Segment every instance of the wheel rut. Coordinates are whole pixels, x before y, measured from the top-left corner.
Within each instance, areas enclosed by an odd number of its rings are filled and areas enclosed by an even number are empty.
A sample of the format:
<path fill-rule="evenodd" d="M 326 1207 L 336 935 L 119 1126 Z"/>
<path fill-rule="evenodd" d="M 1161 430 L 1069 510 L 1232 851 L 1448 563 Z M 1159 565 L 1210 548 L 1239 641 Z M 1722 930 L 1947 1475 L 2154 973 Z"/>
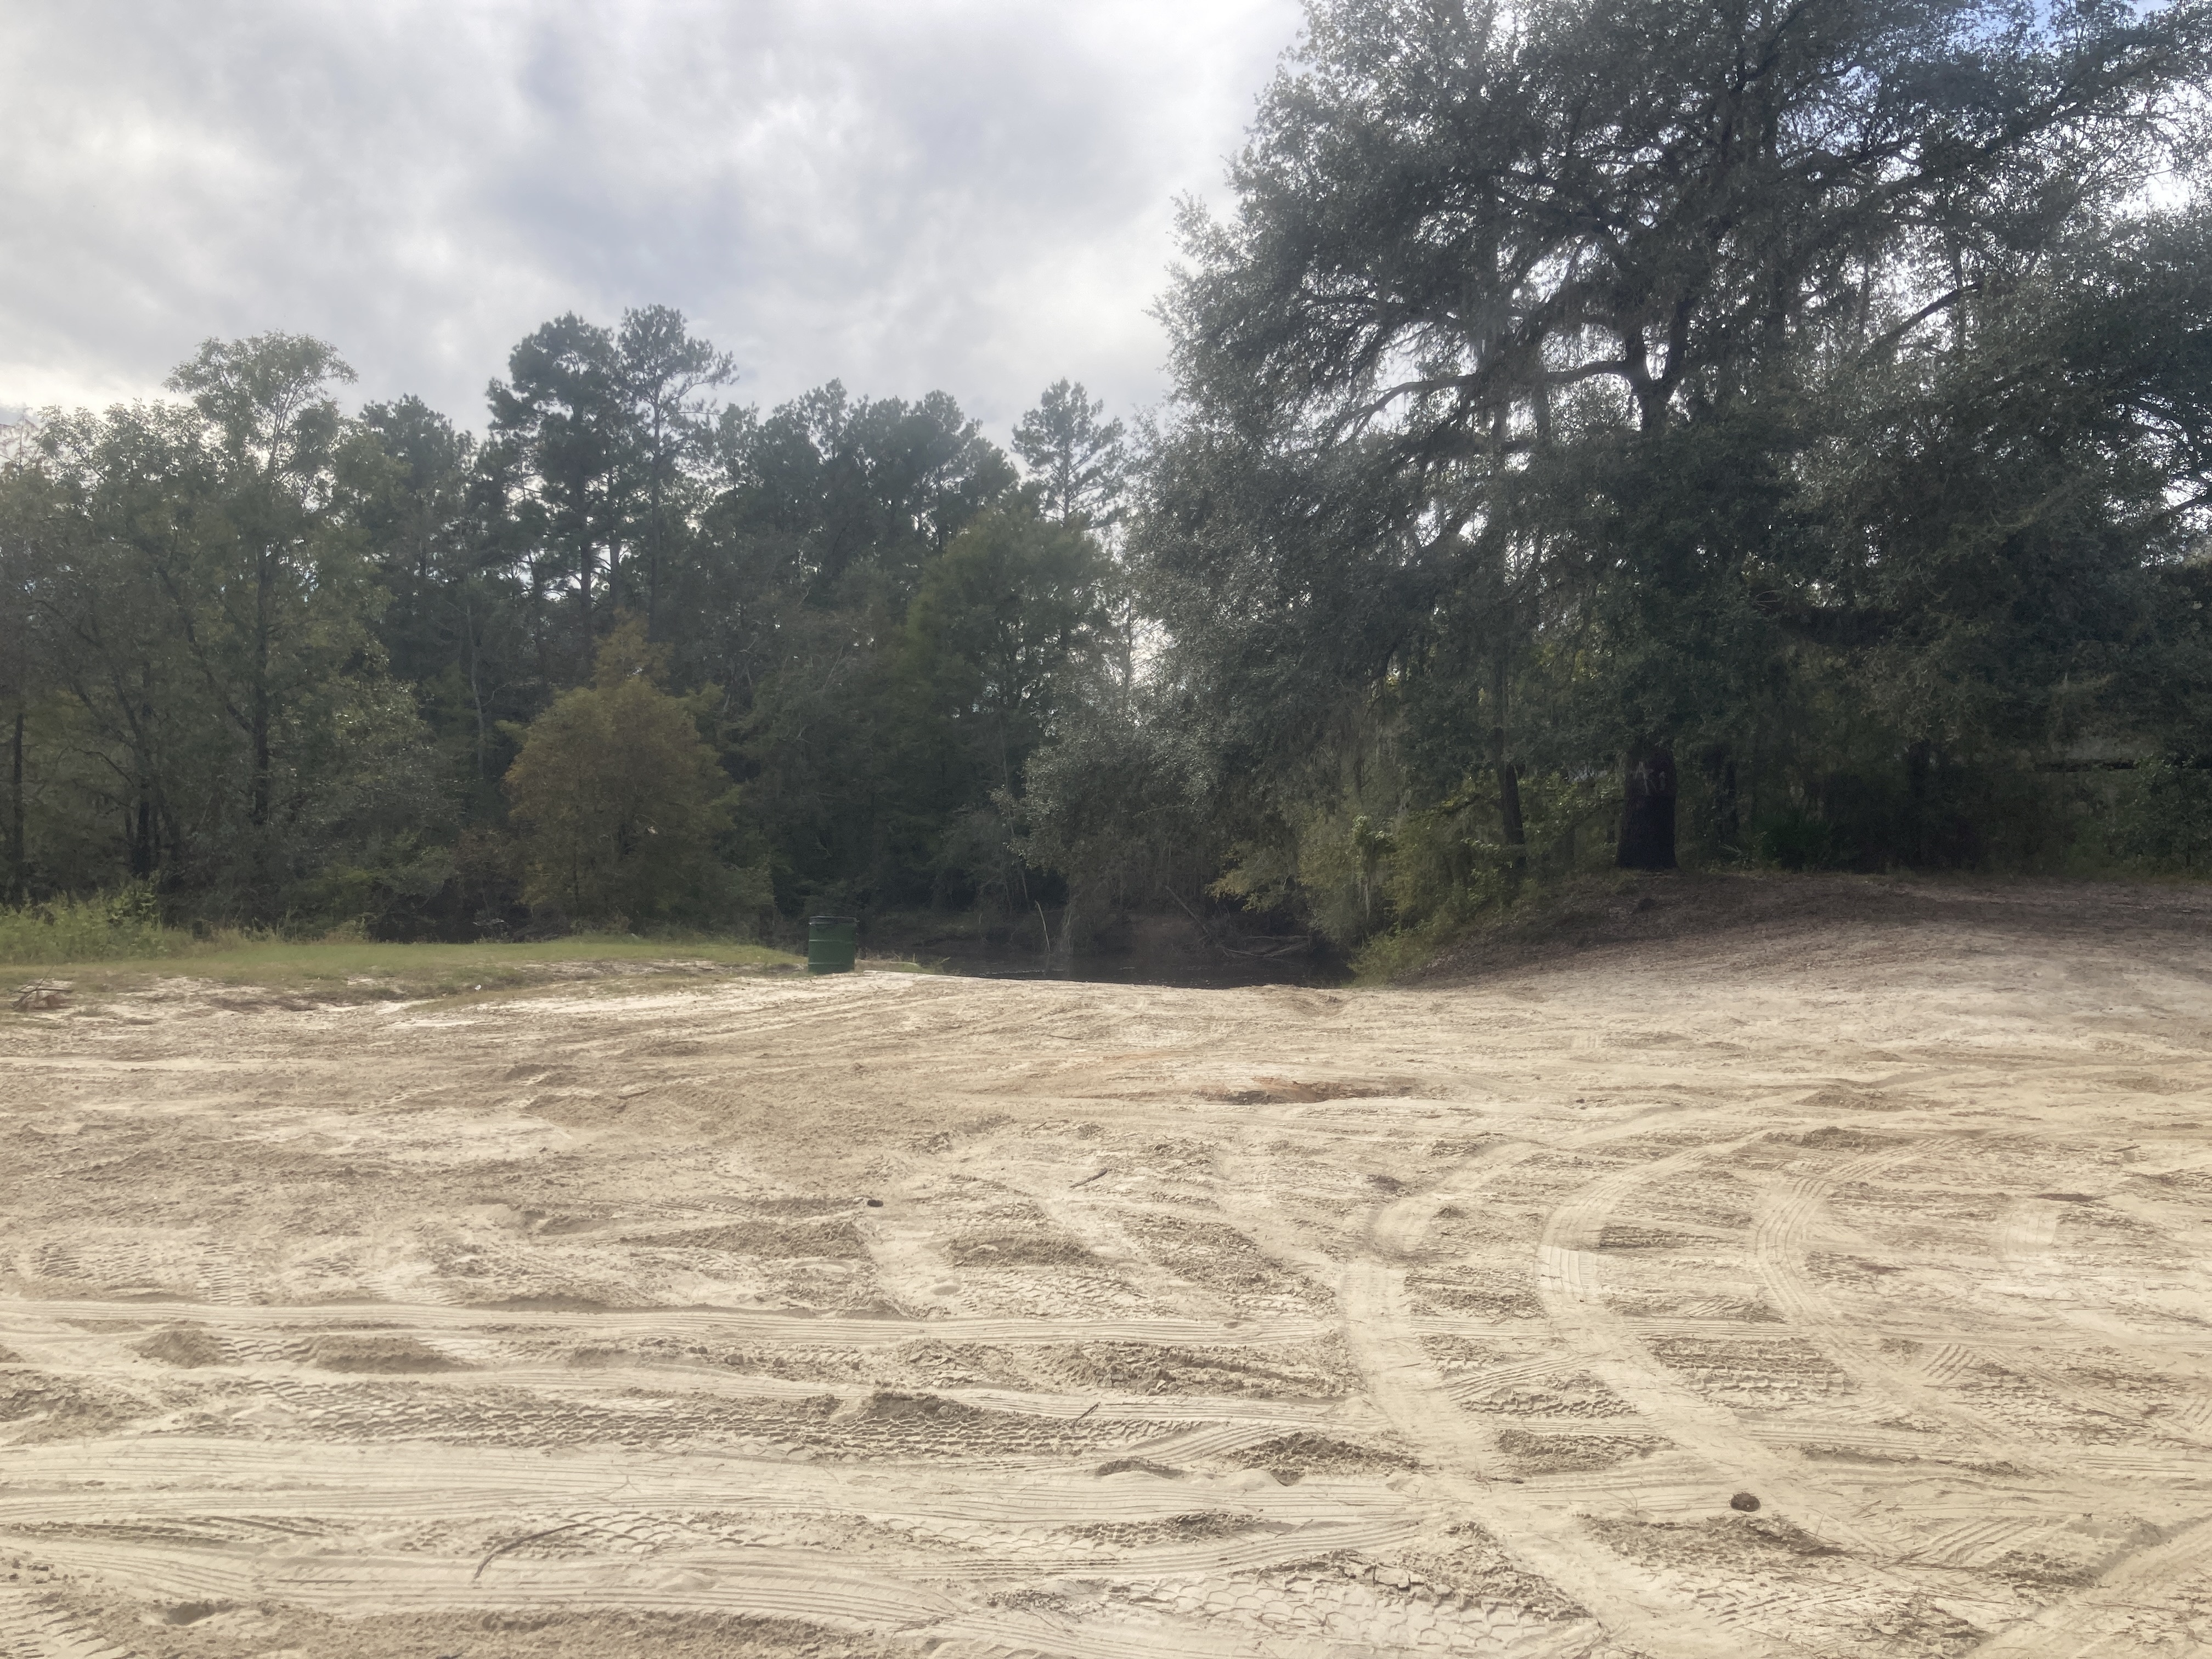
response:
<path fill-rule="evenodd" d="M 1329 993 L 969 981 L 908 975 L 530 997 L 453 1008 L 190 1010 L 189 990 L 120 1018 L 59 1016 L 0 1030 L 0 1557 L 37 1565 L 0 1586 L 0 1659 L 240 1659 L 329 1651 L 337 1622 L 372 1659 L 467 1650 L 489 1617 L 525 1619 L 547 1659 L 599 1659 L 610 1620 L 660 1613 L 706 1651 L 767 1616 L 788 1620 L 795 1650 L 1241 1659 L 1967 1659 L 1971 1654 L 2173 1659 L 2207 1643 L 2211 1350 L 2197 1322 L 2210 1145 L 2175 1081 L 2200 1071 L 2212 990 L 2159 979 L 2157 1041 L 2130 1004 L 2133 950 L 2082 931 L 1996 952 L 1939 905 L 1921 933 L 1765 941 L 1756 957 L 1569 962 L 1459 990 Z"/>

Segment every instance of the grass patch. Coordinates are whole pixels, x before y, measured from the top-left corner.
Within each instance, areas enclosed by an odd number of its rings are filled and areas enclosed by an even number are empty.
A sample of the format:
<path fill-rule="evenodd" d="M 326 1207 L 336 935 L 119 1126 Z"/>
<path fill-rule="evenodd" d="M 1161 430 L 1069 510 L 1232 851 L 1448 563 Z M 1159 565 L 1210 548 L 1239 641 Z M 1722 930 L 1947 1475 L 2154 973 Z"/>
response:
<path fill-rule="evenodd" d="M 0 909 L 0 963 L 38 965 L 167 957 L 191 946 L 192 935 L 162 925 L 155 895 L 145 884 L 131 884 L 116 891 L 84 897 L 64 897 L 33 906 Z"/>
<path fill-rule="evenodd" d="M 414 1000 L 492 992 L 625 974 L 793 970 L 803 967 L 803 958 L 768 946 L 735 941 L 647 939 L 632 935 L 576 935 L 543 943 L 385 944 L 344 939 L 311 942 L 226 939 L 196 940 L 165 929 L 168 935 L 150 952 L 70 960 L 0 954 L 0 991 L 33 979 L 67 980 L 80 997 L 130 990 L 161 978 L 184 977 L 283 992 L 325 1001 Z"/>

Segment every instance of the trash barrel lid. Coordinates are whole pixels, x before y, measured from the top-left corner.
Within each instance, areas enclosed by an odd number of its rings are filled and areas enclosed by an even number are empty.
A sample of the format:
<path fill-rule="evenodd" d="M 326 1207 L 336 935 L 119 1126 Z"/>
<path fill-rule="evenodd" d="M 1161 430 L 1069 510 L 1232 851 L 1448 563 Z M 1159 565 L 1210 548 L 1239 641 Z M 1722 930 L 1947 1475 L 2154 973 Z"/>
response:
<path fill-rule="evenodd" d="M 857 921 L 855 918 L 846 916 L 827 915 L 813 915 L 808 919 L 811 925 L 830 924 L 857 926 Z"/>

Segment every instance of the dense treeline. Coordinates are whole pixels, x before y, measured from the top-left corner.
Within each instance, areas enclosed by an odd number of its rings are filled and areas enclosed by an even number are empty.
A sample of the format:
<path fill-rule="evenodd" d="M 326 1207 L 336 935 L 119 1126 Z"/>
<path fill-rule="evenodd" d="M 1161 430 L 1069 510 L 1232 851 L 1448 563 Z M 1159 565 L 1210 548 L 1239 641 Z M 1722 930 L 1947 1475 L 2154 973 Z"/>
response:
<path fill-rule="evenodd" d="M 1077 385 L 1056 382 L 1001 452 L 945 393 L 872 401 L 832 384 L 766 412 L 730 400 L 732 363 L 666 307 L 551 321 L 515 346 L 477 433 L 411 398 L 342 412 L 349 370 L 327 344 L 282 334 L 202 347 L 157 404 L 42 416 L 0 477 L 0 718 L 9 721 L 0 877 L 15 903 L 126 884 L 191 917 L 458 936 L 580 921 L 757 927 L 818 908 L 1064 913 L 1063 943 L 1136 906 L 1245 904 L 1337 941 L 1450 925 L 1546 869 L 1761 860 L 1800 866 L 2198 866 L 2212 855 L 2212 568 L 2204 553 L 2212 428 L 2212 219 L 2185 189 L 2199 152 L 2212 35 L 2205 9 L 1885 0 L 1318 4 L 1233 167 L 1234 214 L 1186 220 L 1187 264 L 1165 301 L 1177 394 L 1134 444 Z"/>
<path fill-rule="evenodd" d="M 2212 409 L 2212 220 L 2197 195 L 2212 33 L 2207 7 L 1955 0 L 1539 0 L 1522 5 L 1340 0 L 1311 7 L 1309 40 L 1271 88 L 1232 173 L 1234 213 L 1186 217 L 1187 267 L 1167 297 L 1179 396 L 1140 475 L 1128 552 L 1161 645 L 1139 723 L 1085 722 L 1030 769 L 1031 802 L 1077 882 L 1127 883 L 1152 850 L 1206 842 L 1226 891 L 1301 908 L 1338 939 L 1457 920 L 1540 868 L 1760 859 L 1796 866 L 2204 865 L 2212 851 L 2212 568 L 2205 541 Z"/>
<path fill-rule="evenodd" d="M 481 440 L 412 398 L 343 416 L 331 393 L 352 375 L 327 344 L 281 335 L 207 346 L 170 381 L 178 401 L 46 416 L 6 478 L 7 689 L 12 720 L 6 879 L 17 900 L 139 878 L 204 916 L 259 922 L 362 918 L 378 930 L 468 933 L 554 917 L 738 926 L 812 905 L 969 905 L 981 894 L 1031 902 L 994 806 L 1070 702 L 1097 703 L 1127 677 L 1125 598 L 1092 526 L 1109 516 L 1120 435 L 1077 387 L 1056 386 L 1020 430 L 1033 483 L 941 392 L 912 403 L 851 398 L 835 383 L 768 413 L 707 403 L 730 368 L 668 309 L 630 312 L 615 331 L 564 316 L 516 346 Z"/>

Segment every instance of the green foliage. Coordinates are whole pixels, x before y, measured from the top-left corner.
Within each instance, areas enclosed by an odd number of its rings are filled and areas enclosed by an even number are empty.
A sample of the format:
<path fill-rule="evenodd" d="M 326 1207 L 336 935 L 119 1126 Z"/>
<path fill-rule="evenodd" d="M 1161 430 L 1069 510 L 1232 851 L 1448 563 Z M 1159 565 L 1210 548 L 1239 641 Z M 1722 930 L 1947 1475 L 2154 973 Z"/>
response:
<path fill-rule="evenodd" d="M 1388 920 L 1387 883 L 1395 868 L 1395 836 L 1389 824 L 1378 824 L 1364 812 L 1323 810 L 1301 825 L 1297 844 L 1296 878 L 1318 932 L 1338 945 L 1356 945 Z M 1249 872 L 1242 869 L 1217 886 L 1216 891 L 1234 892 L 1244 887 L 1254 898 L 1262 896 L 1266 888 L 1253 888 Z"/>
<path fill-rule="evenodd" d="M 1781 812 L 1760 823 L 1754 834 L 1757 855 L 1760 860 L 1790 871 L 1845 869 L 1858 862 L 1859 854 L 1839 826 L 1814 816 L 1800 807 Z"/>
<path fill-rule="evenodd" d="M 658 666 L 638 622 L 619 625 L 599 648 L 593 684 L 566 692 L 530 726 L 506 781 L 521 839 L 525 898 L 574 918 L 603 922 L 726 915 L 739 898 L 714 857 L 717 841 L 729 827 L 733 793 L 710 745 L 699 737 L 694 708 L 661 689 Z"/>
<path fill-rule="evenodd" d="M 352 925 L 368 937 L 386 936 L 410 910 L 434 900 L 456 877 L 459 861 L 452 847 L 406 834 L 369 849 L 370 859 L 358 863 L 334 860 L 314 879 L 298 884 L 297 911 L 337 926 Z"/>
<path fill-rule="evenodd" d="M 1455 909 L 1439 909 L 1415 925 L 1372 935 L 1351 953 L 1350 965 L 1356 983 L 1385 984 L 1415 971 L 1436 957 L 1467 927 L 1469 917 Z"/>
<path fill-rule="evenodd" d="M 1544 773 L 1516 777 L 1523 839 L 1510 841 L 1497 779 L 1466 774 L 1438 799 L 1418 768 L 1402 764 L 1389 751 L 1366 755 L 1364 766 L 1329 781 L 1316 772 L 1283 798 L 1268 832 L 1240 841 L 1229 848 L 1226 870 L 1207 890 L 1255 910 L 1294 910 L 1336 947 L 1349 952 L 1389 951 L 1382 942 L 1399 934 L 1429 940 L 1512 902 L 1529 879 L 1577 869 L 1609 849 L 1604 835 L 1590 833 L 1594 821 L 1609 826 L 1619 799 L 1607 781 Z"/>
<path fill-rule="evenodd" d="M 1104 402 L 1090 400 L 1084 386 L 1062 379 L 1046 390 L 1037 408 L 1024 416 L 1013 433 L 1015 451 L 1030 473 L 1042 513 L 1056 522 L 1104 530 L 1117 518 L 1129 466 L 1123 426 L 1119 420 L 1100 421 Z"/>
<path fill-rule="evenodd" d="M 205 345 L 172 381 L 185 401 L 46 417 L 0 474 L 0 686 L 22 776 L 0 819 L 5 891 L 43 896 L 143 876 L 199 921 L 465 938 L 529 927 L 526 903 L 721 922 L 821 904 L 1030 902 L 997 793 L 1018 791 L 1024 763 L 1070 710 L 1130 681 L 1127 584 L 1085 525 L 1111 519 L 1124 464 L 1120 427 L 1067 381 L 1022 424 L 1037 473 L 1034 491 L 951 398 L 856 399 L 834 383 L 766 413 L 708 406 L 732 365 L 668 308 L 643 307 L 610 329 L 567 315 L 526 336 L 491 392 L 491 438 L 482 443 L 414 398 L 370 404 L 348 420 L 328 393 L 351 374 L 324 343 L 283 335 Z M 710 811 L 693 799 L 701 757 L 592 672 L 624 615 L 640 617 L 647 653 L 721 770 Z M 561 750 L 590 773 L 632 772 L 623 787 L 680 830 L 630 823 L 604 791 L 587 805 L 540 790 L 525 825 L 503 778 L 528 785 Z M 655 731 L 652 754 L 618 754 L 635 719 Z M 541 752 L 515 769 L 533 730 Z"/>
<path fill-rule="evenodd" d="M 169 956 L 191 945 L 191 935 L 164 926 L 158 897 L 149 883 L 139 882 L 84 897 L 60 897 L 46 902 L 0 911 L 0 962 L 15 964 L 47 964 Z"/>
<path fill-rule="evenodd" d="M 2212 872 L 2212 768 L 2160 757 L 2142 759 L 2122 774 L 2107 830 L 2110 854 L 2135 868 L 2199 875 Z"/>
<path fill-rule="evenodd" d="M 43 425 L 39 459 L 0 478 L 0 542 L 18 612 L 15 693 L 26 794 L 11 807 L 23 828 L 13 850 L 16 891 L 52 887 L 31 860 L 71 881 L 138 878 L 196 892 L 204 915 L 272 921 L 331 855 L 435 820 L 441 803 L 411 696 L 387 676 L 371 626 L 379 597 L 361 537 L 332 507 L 344 427 L 329 389 L 352 374 L 321 342 L 271 335 L 204 346 L 171 380 L 191 403 L 119 407 L 103 415 L 54 413 Z"/>
<path fill-rule="evenodd" d="M 900 707 L 918 726 L 943 735 L 949 763 L 982 784 L 955 785 L 967 799 L 1012 787 L 1024 763 L 1063 709 L 1098 700 L 1105 689 L 1097 682 L 1106 640 L 1109 568 L 1097 544 L 1079 528 L 1049 523 L 1018 508 L 1001 507 L 980 515 L 927 566 L 907 613 L 896 664 Z"/>
<path fill-rule="evenodd" d="M 2199 156 L 2195 108 L 2212 73 L 2212 14 L 2186 4 L 2129 13 L 2092 3 L 2030 14 L 1983 0 L 1713 9 L 1550 0 L 1519 9 L 1329 0 L 1269 91 L 1233 171 L 1234 210 L 1186 218 L 1187 264 L 1166 302 L 1178 396 L 1143 475 L 1128 541 L 1164 635 L 1158 669 L 1212 748 L 1212 815 L 1238 850 L 1218 890 L 1255 904 L 1293 903 L 1340 943 L 1421 930 L 1497 903 L 1525 873 L 1590 857 L 1610 835 L 1607 775 L 1640 757 L 1680 781 L 1680 844 L 1688 858 L 1824 866 L 2063 863 L 2075 830 L 2048 770 L 2073 753 L 2207 749 L 2206 539 L 2212 535 L 2212 213 L 2154 210 L 2134 181 Z M 2128 844 L 2179 848 L 2146 826 Z"/>
<path fill-rule="evenodd" d="M 1011 916 L 1063 901 L 1062 945 L 1131 907 L 1239 903 L 1382 963 L 1607 857 L 1835 866 L 2204 867 L 2204 772 L 2182 759 L 2110 770 L 2119 756 L 2212 754 L 2212 211 L 2196 200 L 2154 210 L 2138 181 L 2197 162 L 2212 17 L 2203 6 L 1886 0 L 1687 9 L 1671 0 L 1321 0 L 1233 167 L 1234 210 L 1185 220 L 1188 262 L 1165 301 L 1177 396 L 1133 435 L 1073 380 L 1055 380 L 1012 429 L 1018 470 L 951 397 L 860 398 L 835 381 L 769 410 L 715 404 L 733 365 L 666 307 L 548 321 L 515 345 L 481 441 L 413 398 L 340 410 L 349 370 L 327 344 L 282 333 L 204 345 L 170 382 L 174 400 L 47 416 L 0 462 L 0 890 L 52 939 L 75 895 L 137 882 L 192 925 L 501 939 L 567 917 L 720 927 L 829 907 Z"/>
<path fill-rule="evenodd" d="M 1033 756 L 1024 771 L 1025 792 L 1018 800 L 1004 793 L 996 799 L 1018 825 L 1013 848 L 1030 866 L 1061 875 L 1070 884 L 1072 902 L 1094 918 L 1141 905 L 1157 905 L 1170 890 L 1192 888 L 1217 871 L 1207 805 L 1212 785 L 1206 749 L 1164 720 L 1139 717 L 1127 710 L 1106 708 L 1071 720 L 1052 744 Z"/>

